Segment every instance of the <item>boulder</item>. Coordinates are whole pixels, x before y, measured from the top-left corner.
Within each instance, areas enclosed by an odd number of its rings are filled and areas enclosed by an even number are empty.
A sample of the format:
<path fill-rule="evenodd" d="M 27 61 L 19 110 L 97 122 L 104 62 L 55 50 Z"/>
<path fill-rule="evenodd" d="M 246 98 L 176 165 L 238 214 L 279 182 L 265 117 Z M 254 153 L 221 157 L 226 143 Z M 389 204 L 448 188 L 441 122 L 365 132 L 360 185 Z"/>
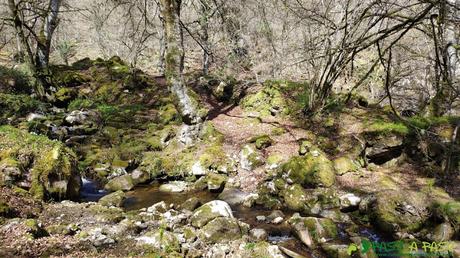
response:
<path fill-rule="evenodd" d="M 74 152 L 69 149 L 59 142 L 50 140 L 44 136 L 33 135 L 15 128 L 8 126 L 0 126 L 0 153 L 0 184 L 10 184 L 25 188 L 37 198 L 42 199 L 54 198 L 57 199 L 75 199 L 79 197 L 79 192 L 81 185 L 81 180 L 78 168 L 78 159 Z"/>
<path fill-rule="evenodd" d="M 282 173 L 287 175 L 293 182 L 306 186 L 321 186 L 328 187 L 332 186 L 335 182 L 335 173 L 333 163 L 327 158 L 325 154 L 318 150 L 313 150 L 303 157 L 293 157 L 286 163 L 282 167 Z"/>
<path fill-rule="evenodd" d="M 109 191 L 117 191 L 119 190 L 128 191 L 134 188 L 134 182 L 132 176 L 129 174 L 124 174 L 126 175 L 119 176 L 112 179 L 106 184 L 104 188 Z"/>
<path fill-rule="evenodd" d="M 288 222 L 292 226 L 294 231 L 301 241 L 306 245 L 310 247 L 320 243 L 324 243 L 337 238 L 338 236 L 338 232 L 337 227 L 334 222 L 330 219 L 326 218 L 306 217 L 300 217 L 297 213 L 290 218 Z"/>
<path fill-rule="evenodd" d="M 182 181 L 172 181 L 166 184 L 162 184 L 159 188 L 159 191 L 162 192 L 178 193 L 186 191 L 188 187 L 188 185 L 186 182 Z"/>
<path fill-rule="evenodd" d="M 119 190 L 119 191 L 114 192 L 102 197 L 103 198 L 99 199 L 98 203 L 104 206 L 111 207 L 109 206 L 121 207 L 126 197 L 125 193 L 123 191 Z"/>
<path fill-rule="evenodd" d="M 146 245 L 150 245 L 157 250 L 168 251 L 170 252 L 175 251 L 179 251 L 180 249 L 180 243 L 177 237 L 174 233 L 162 229 L 158 229 L 160 230 L 149 232 L 140 237 L 136 238 L 138 244 Z"/>
<path fill-rule="evenodd" d="M 203 238 L 206 242 L 211 243 L 219 243 L 226 242 L 239 239 L 243 236 L 237 219 L 230 217 L 217 217 L 212 220 L 202 227 L 200 231 Z"/>
<path fill-rule="evenodd" d="M 372 222 L 383 231 L 387 233 L 394 234 L 398 232 L 404 232 L 411 233 L 419 230 L 429 217 L 429 210 L 430 202 L 427 202 L 428 196 L 420 192 L 390 190 L 377 193 L 375 201 L 371 206 L 371 214 Z"/>
<path fill-rule="evenodd" d="M 228 178 L 224 175 L 212 173 L 209 173 L 207 177 L 207 187 L 209 191 L 214 192 L 221 192 L 224 188 L 226 182 Z"/>
<path fill-rule="evenodd" d="M 348 193 L 339 197 L 340 201 L 340 205 L 341 209 L 343 209 L 358 208 L 361 201 L 361 198 L 352 193 Z"/>
<path fill-rule="evenodd" d="M 242 169 L 249 170 L 249 171 L 255 169 L 255 168 L 264 164 L 264 160 L 263 159 L 262 154 L 255 150 L 249 145 L 245 145 L 240 152 L 239 157 L 240 155 L 240 165 Z"/>
<path fill-rule="evenodd" d="M 191 217 L 191 224 L 195 227 L 201 228 L 205 225 L 210 221 L 218 217 L 233 218 L 233 214 L 231 208 L 226 202 L 218 200 L 214 200 L 207 203 L 203 205 L 197 209 L 195 211 Z"/>
<path fill-rule="evenodd" d="M 249 195 L 249 194 L 242 191 L 238 189 L 234 188 L 225 188 L 222 193 L 219 194 L 218 198 L 226 202 L 230 205 L 235 206 L 233 205 L 238 205 L 243 204 L 246 199 Z"/>
<path fill-rule="evenodd" d="M 268 236 L 268 234 L 266 230 L 259 228 L 253 228 L 255 229 L 251 229 L 249 233 L 252 238 L 257 241 L 262 241 L 267 240 Z"/>
<path fill-rule="evenodd" d="M 342 175 L 346 173 L 355 171 L 357 170 L 357 166 L 350 158 L 346 157 L 342 157 L 338 158 L 333 161 L 335 170 L 338 175 Z"/>

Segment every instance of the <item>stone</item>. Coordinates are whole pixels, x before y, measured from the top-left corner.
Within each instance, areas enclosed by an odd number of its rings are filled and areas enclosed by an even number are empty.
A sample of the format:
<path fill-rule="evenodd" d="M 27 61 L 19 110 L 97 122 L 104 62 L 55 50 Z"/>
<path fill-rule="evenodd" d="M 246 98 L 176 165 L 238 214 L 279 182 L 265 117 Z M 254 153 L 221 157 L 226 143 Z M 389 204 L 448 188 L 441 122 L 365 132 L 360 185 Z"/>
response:
<path fill-rule="evenodd" d="M 154 247 L 154 248 L 158 250 L 167 251 L 171 252 L 180 250 L 180 243 L 177 237 L 174 233 L 162 229 L 158 229 L 160 230 L 149 232 L 140 237 L 136 238 L 138 244 L 146 245 L 150 245 Z"/>
<path fill-rule="evenodd" d="M 281 217 L 277 217 L 273 219 L 272 222 L 274 224 L 281 224 L 279 223 L 283 222 L 284 219 Z"/>
<path fill-rule="evenodd" d="M 256 216 L 257 223 L 258 222 L 265 222 L 266 221 L 266 217 L 262 215 L 258 215 L 260 216 Z"/>
<path fill-rule="evenodd" d="M 134 184 L 133 179 L 130 174 L 127 174 L 120 176 L 112 179 L 106 184 L 104 188 L 109 191 L 117 191 L 119 190 L 128 191 L 133 189 L 135 185 Z"/>
<path fill-rule="evenodd" d="M 332 240 L 336 239 L 338 236 L 338 232 L 337 227 L 334 222 L 330 219 L 326 218 L 306 217 L 301 217 L 297 214 L 295 214 L 288 221 L 293 228 L 295 233 L 300 237 L 302 236 L 303 242 L 307 245 L 311 245 L 319 243 L 323 243 Z M 308 237 L 308 236 L 310 236 L 311 242 Z"/>
<path fill-rule="evenodd" d="M 249 233 L 250 237 L 257 241 L 263 241 L 267 240 L 268 236 L 268 234 L 266 230 L 259 228 L 253 228 L 255 229 L 251 229 Z"/>
<path fill-rule="evenodd" d="M 243 203 L 249 195 L 249 194 L 235 188 L 225 188 L 218 196 L 218 198 L 226 202 L 230 205 L 233 206 L 243 204 Z"/>
<path fill-rule="evenodd" d="M 430 203 L 426 194 L 420 192 L 408 191 L 389 190 L 377 193 L 375 201 L 372 205 L 370 211 L 371 222 L 372 222 L 381 230 L 390 234 L 394 234 L 398 232 L 407 233 L 417 232 L 424 224 L 428 220 L 430 215 L 429 211 Z"/>
<path fill-rule="evenodd" d="M 163 213 L 167 211 L 167 207 L 165 202 L 163 201 L 161 201 L 147 208 L 147 212 L 150 213 Z"/>
<path fill-rule="evenodd" d="M 347 157 L 341 157 L 339 158 L 338 158 L 333 161 L 335 170 L 338 175 L 342 175 L 346 173 L 351 172 L 357 171 L 357 165 L 355 165 L 351 159 Z"/>
<path fill-rule="evenodd" d="M 293 157 L 286 163 L 282 167 L 282 172 L 288 176 L 293 182 L 300 184 L 304 186 L 319 186 L 328 187 L 332 186 L 335 182 L 335 173 L 333 163 L 327 158 L 325 154 L 317 150 L 313 150 L 303 157 Z"/>
<path fill-rule="evenodd" d="M 191 217 L 191 224 L 195 227 L 201 228 L 213 219 L 218 217 L 233 218 L 233 214 L 231 208 L 226 202 L 218 200 L 214 200 L 207 203 L 203 205 L 197 209 L 195 211 Z"/>
<path fill-rule="evenodd" d="M 347 253 L 348 251 L 348 245 L 340 244 L 325 243 L 321 245 L 322 249 L 327 253 L 328 257 L 341 258 L 347 258 L 351 256 Z"/>
<path fill-rule="evenodd" d="M 448 241 L 452 239 L 455 233 L 455 231 L 452 226 L 449 222 L 445 222 L 436 226 L 431 236 L 431 239 L 436 242 L 443 242 Z"/>
<path fill-rule="evenodd" d="M 340 205 L 341 209 L 358 208 L 361 201 L 361 198 L 357 196 L 352 193 L 348 193 L 339 197 L 340 201 Z"/>
<path fill-rule="evenodd" d="M 121 207 L 126 197 L 125 193 L 123 191 L 119 190 L 119 191 L 114 192 L 102 197 L 102 198 L 97 202 L 103 206 L 111 207 L 109 206 Z"/>
<path fill-rule="evenodd" d="M 211 243 L 219 243 L 226 242 L 242 238 L 242 233 L 237 219 L 230 217 L 217 217 L 212 220 L 202 227 L 200 231 L 205 241 Z"/>
<path fill-rule="evenodd" d="M 94 246 L 98 247 L 115 243 L 115 240 L 107 236 L 105 232 L 104 232 L 102 228 L 94 228 L 88 232 L 88 236 L 87 238 Z"/>
<path fill-rule="evenodd" d="M 188 187 L 188 185 L 186 182 L 182 181 L 172 181 L 166 184 L 162 184 L 159 188 L 160 193 L 161 192 L 165 192 L 178 193 L 186 191 Z"/>
<path fill-rule="evenodd" d="M 200 162 L 198 161 L 194 163 L 192 167 L 192 175 L 199 176 L 203 176 L 207 174 L 207 170 L 203 168 Z"/>
<path fill-rule="evenodd" d="M 262 156 L 259 152 L 255 150 L 249 145 L 245 145 L 240 152 L 239 157 L 240 155 L 240 164 L 241 168 L 242 168 L 249 171 L 254 169 L 255 168 L 264 164 L 264 161 Z"/>
<path fill-rule="evenodd" d="M 131 176 L 135 185 L 140 184 L 147 183 L 149 180 L 150 182 L 150 174 L 144 170 L 136 169 L 135 170 L 131 172 Z"/>
<path fill-rule="evenodd" d="M 202 205 L 201 201 L 196 197 L 192 197 L 186 200 L 186 201 L 179 205 L 179 209 L 191 211 L 193 211 L 197 208 Z"/>
<path fill-rule="evenodd" d="M 228 178 L 227 176 L 219 174 L 211 173 L 207 175 L 207 187 L 209 191 L 214 192 L 221 192 L 224 188 L 226 182 Z"/>

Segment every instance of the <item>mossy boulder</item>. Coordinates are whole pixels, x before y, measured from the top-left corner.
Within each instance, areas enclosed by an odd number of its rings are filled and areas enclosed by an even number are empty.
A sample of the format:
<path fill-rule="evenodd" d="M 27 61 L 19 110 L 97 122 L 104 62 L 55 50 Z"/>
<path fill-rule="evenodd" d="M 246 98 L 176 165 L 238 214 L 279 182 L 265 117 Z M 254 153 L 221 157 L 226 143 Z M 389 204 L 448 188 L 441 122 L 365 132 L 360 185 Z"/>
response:
<path fill-rule="evenodd" d="M 205 225 L 210 221 L 218 217 L 233 218 L 233 214 L 231 208 L 226 202 L 218 200 L 214 200 L 203 205 L 195 210 L 191 218 L 191 224 L 195 227 L 201 228 Z"/>
<path fill-rule="evenodd" d="M 77 71 L 68 70 L 64 70 L 63 71 L 59 71 L 55 73 L 54 72 L 53 78 L 55 82 L 55 84 L 61 87 L 73 87 L 78 86 L 91 81 L 92 79 L 91 77 L 83 73 L 81 73 Z"/>
<path fill-rule="evenodd" d="M 339 157 L 333 161 L 335 170 L 338 175 L 342 175 L 346 173 L 351 172 L 357 171 L 358 167 L 349 157 Z"/>
<path fill-rule="evenodd" d="M 262 155 L 259 151 L 255 150 L 249 145 L 245 145 L 240 152 L 240 163 L 242 168 L 247 170 L 251 170 L 264 164 L 265 162 Z"/>
<path fill-rule="evenodd" d="M 206 242 L 211 243 L 225 243 L 229 241 L 240 239 L 242 236 L 242 232 L 239 224 L 237 219 L 228 217 L 217 217 L 212 220 L 203 227 L 202 227 L 200 231 L 202 236 Z"/>
<path fill-rule="evenodd" d="M 78 198 L 81 184 L 81 180 L 77 165 L 77 158 L 75 154 L 61 143 L 56 141 L 52 141 L 43 136 L 36 136 L 12 127 L 4 126 L 0 128 L 0 163 L 8 163 L 12 166 L 18 168 L 13 171 L 20 172 L 20 174 L 8 175 L 4 166 L 1 172 L 1 178 L 3 179 L 10 177 L 10 183 L 27 188 L 32 195 L 40 199 L 54 198 L 58 199 L 71 198 L 71 199 Z"/>
<path fill-rule="evenodd" d="M 8 119 L 12 119 L 22 117 L 27 115 L 28 113 L 43 110 L 45 110 L 46 106 L 45 104 L 33 98 L 28 95 L 24 95 L 20 94 L 19 95 L 9 94 L 0 93 L 0 125 L 6 123 Z"/>
<path fill-rule="evenodd" d="M 297 184 L 293 184 L 295 185 L 288 186 L 285 190 L 281 191 L 280 195 L 284 197 L 284 202 L 288 209 L 295 211 L 304 211 L 307 200 L 306 192 L 304 190 L 301 185 Z"/>
<path fill-rule="evenodd" d="M 102 197 L 99 201 L 98 201 L 100 205 L 106 206 L 111 207 L 109 206 L 121 207 L 126 197 L 125 193 L 123 191 L 119 190 L 119 191 L 114 192 Z"/>
<path fill-rule="evenodd" d="M 161 251 L 174 252 L 180 250 L 180 242 L 175 234 L 162 228 L 158 229 L 158 230 L 144 234 L 143 236 L 137 238 L 138 243 L 146 245 L 150 245 L 154 247 L 155 250 Z"/>
<path fill-rule="evenodd" d="M 207 175 L 207 187 L 209 191 L 214 192 L 220 192 L 223 190 L 228 179 L 227 176 L 213 173 L 211 173 Z"/>
<path fill-rule="evenodd" d="M 289 113 L 289 109 L 286 103 L 286 101 L 280 89 L 275 85 L 263 85 L 267 87 L 265 87 L 261 90 L 256 93 L 247 96 L 239 103 L 245 111 L 252 112 L 257 112 L 263 117 L 278 115 L 286 115 Z"/>
<path fill-rule="evenodd" d="M 254 137 L 249 140 L 250 143 L 255 143 L 256 148 L 260 150 L 263 149 L 264 149 L 272 145 L 273 144 L 273 140 L 267 135 L 262 135 Z"/>
<path fill-rule="evenodd" d="M 54 102 L 56 106 L 61 107 L 67 107 L 70 103 L 72 101 L 78 96 L 78 92 L 75 89 L 66 87 L 61 87 L 54 95 Z"/>
<path fill-rule="evenodd" d="M 333 163 L 327 158 L 325 154 L 319 151 L 315 150 L 310 152 L 304 157 L 293 157 L 286 163 L 282 167 L 282 173 L 285 174 L 296 183 L 298 183 L 304 186 L 321 186 L 328 187 L 332 186 L 335 182 L 335 173 Z"/>
<path fill-rule="evenodd" d="M 7 217 L 13 213 L 13 209 L 10 208 L 8 204 L 2 201 L 0 201 L 0 217 Z"/>
<path fill-rule="evenodd" d="M 312 247 L 316 244 L 323 243 L 336 239 L 338 236 L 338 230 L 336 224 L 330 219 L 326 218 L 306 217 L 302 217 L 296 214 L 287 221 L 293 228 L 297 235 L 308 236 L 307 238 L 310 238 Z"/>
<path fill-rule="evenodd" d="M 165 125 L 170 123 L 180 121 L 180 114 L 176 108 L 174 104 L 168 104 L 166 105 L 161 107 L 159 113 L 159 122 Z"/>
<path fill-rule="evenodd" d="M 109 191 L 117 191 L 121 190 L 124 191 L 128 191 L 134 188 L 135 185 L 132 176 L 129 174 L 124 174 L 126 175 L 119 176 L 112 179 L 108 181 L 104 188 Z"/>
<path fill-rule="evenodd" d="M 431 204 L 428 200 L 428 196 L 420 192 L 406 191 L 400 191 L 390 190 L 388 191 L 379 192 L 375 197 L 375 201 L 371 206 L 371 215 L 373 223 L 383 231 L 387 233 L 394 234 L 398 232 L 407 232 L 411 233 L 416 232 L 421 229 L 424 224 L 430 217 L 429 208 Z"/>

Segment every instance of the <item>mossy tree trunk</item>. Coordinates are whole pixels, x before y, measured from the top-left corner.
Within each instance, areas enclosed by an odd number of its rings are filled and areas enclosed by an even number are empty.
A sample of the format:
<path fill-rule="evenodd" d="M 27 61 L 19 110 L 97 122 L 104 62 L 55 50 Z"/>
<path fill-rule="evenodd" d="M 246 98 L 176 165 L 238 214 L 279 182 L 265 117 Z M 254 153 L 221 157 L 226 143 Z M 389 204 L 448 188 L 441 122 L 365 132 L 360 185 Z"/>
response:
<path fill-rule="evenodd" d="M 192 98 L 185 84 L 183 76 L 184 60 L 185 54 L 183 40 L 183 29 L 180 22 L 181 0 L 160 0 L 161 13 L 164 23 L 164 36 L 166 48 L 165 51 L 165 76 L 171 91 L 175 94 L 179 102 L 181 114 L 184 122 L 187 124 L 196 124 L 200 123 L 202 119 L 198 114 L 198 108 L 197 101 Z"/>
<path fill-rule="evenodd" d="M 26 53 L 29 66 L 36 79 L 35 91 L 39 97 L 44 98 L 50 89 L 51 81 L 49 67 L 49 59 L 52 36 L 58 24 L 58 15 L 62 0 L 50 0 L 47 6 L 43 9 L 37 5 L 28 5 L 22 1 L 16 3 L 15 0 L 8 0 L 8 6 L 10 10 L 13 23 L 18 39 L 22 48 Z M 24 12 L 32 13 L 32 17 L 25 17 Z M 29 19 L 35 20 L 32 25 L 27 24 Z M 40 26 L 37 33 L 36 26 Z M 36 42 L 36 47 L 31 46 Z"/>
<path fill-rule="evenodd" d="M 435 96 L 431 99 L 428 111 L 428 115 L 436 116 L 440 116 L 449 111 L 452 103 L 458 95 L 459 87 L 458 77 L 460 73 L 458 61 L 458 51 L 459 47 L 458 36 L 458 31 L 454 21 L 458 19 L 458 8 L 460 8 L 460 1 L 456 0 L 441 0 L 438 7 L 439 13 L 431 17 L 431 21 L 435 56 L 435 80 L 434 84 L 436 91 Z"/>

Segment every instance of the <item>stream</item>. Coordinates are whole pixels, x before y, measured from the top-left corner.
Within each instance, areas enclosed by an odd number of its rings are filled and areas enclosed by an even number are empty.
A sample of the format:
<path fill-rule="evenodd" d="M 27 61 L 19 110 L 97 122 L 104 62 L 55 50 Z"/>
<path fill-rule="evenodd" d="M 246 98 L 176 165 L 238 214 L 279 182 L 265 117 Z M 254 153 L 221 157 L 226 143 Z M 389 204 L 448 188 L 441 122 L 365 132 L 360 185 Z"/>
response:
<path fill-rule="evenodd" d="M 319 258 L 328 257 L 320 251 L 310 249 L 294 236 L 290 226 L 286 223 L 275 224 L 257 221 L 256 216 L 263 216 L 267 217 L 274 211 L 257 206 L 249 208 L 242 205 L 230 205 L 234 216 L 240 220 L 248 224 L 253 228 L 260 228 L 265 230 L 268 235 L 267 241 L 287 248 L 305 257 L 315 257 Z M 195 197 L 199 199 L 203 204 L 210 201 L 218 199 L 218 193 L 213 193 L 206 190 L 196 191 L 190 191 L 179 193 L 175 193 L 163 192 L 159 190 L 160 183 L 154 183 L 150 185 L 138 186 L 133 190 L 126 192 L 127 199 L 125 201 L 123 206 L 125 210 L 135 210 L 149 207 L 156 203 L 164 201 L 168 206 L 172 204 L 177 207 L 190 198 Z M 101 190 L 99 186 L 93 181 L 84 179 L 82 189 L 80 194 L 82 202 L 96 201 L 108 193 L 105 190 Z M 367 238 L 372 241 L 384 241 L 389 240 L 372 228 L 364 227 L 359 228 L 359 235 Z M 339 239 L 333 243 L 342 244 L 349 244 L 350 240 L 344 230 L 344 226 L 338 223 Z M 285 220 L 293 215 L 294 211 L 283 210 Z"/>

